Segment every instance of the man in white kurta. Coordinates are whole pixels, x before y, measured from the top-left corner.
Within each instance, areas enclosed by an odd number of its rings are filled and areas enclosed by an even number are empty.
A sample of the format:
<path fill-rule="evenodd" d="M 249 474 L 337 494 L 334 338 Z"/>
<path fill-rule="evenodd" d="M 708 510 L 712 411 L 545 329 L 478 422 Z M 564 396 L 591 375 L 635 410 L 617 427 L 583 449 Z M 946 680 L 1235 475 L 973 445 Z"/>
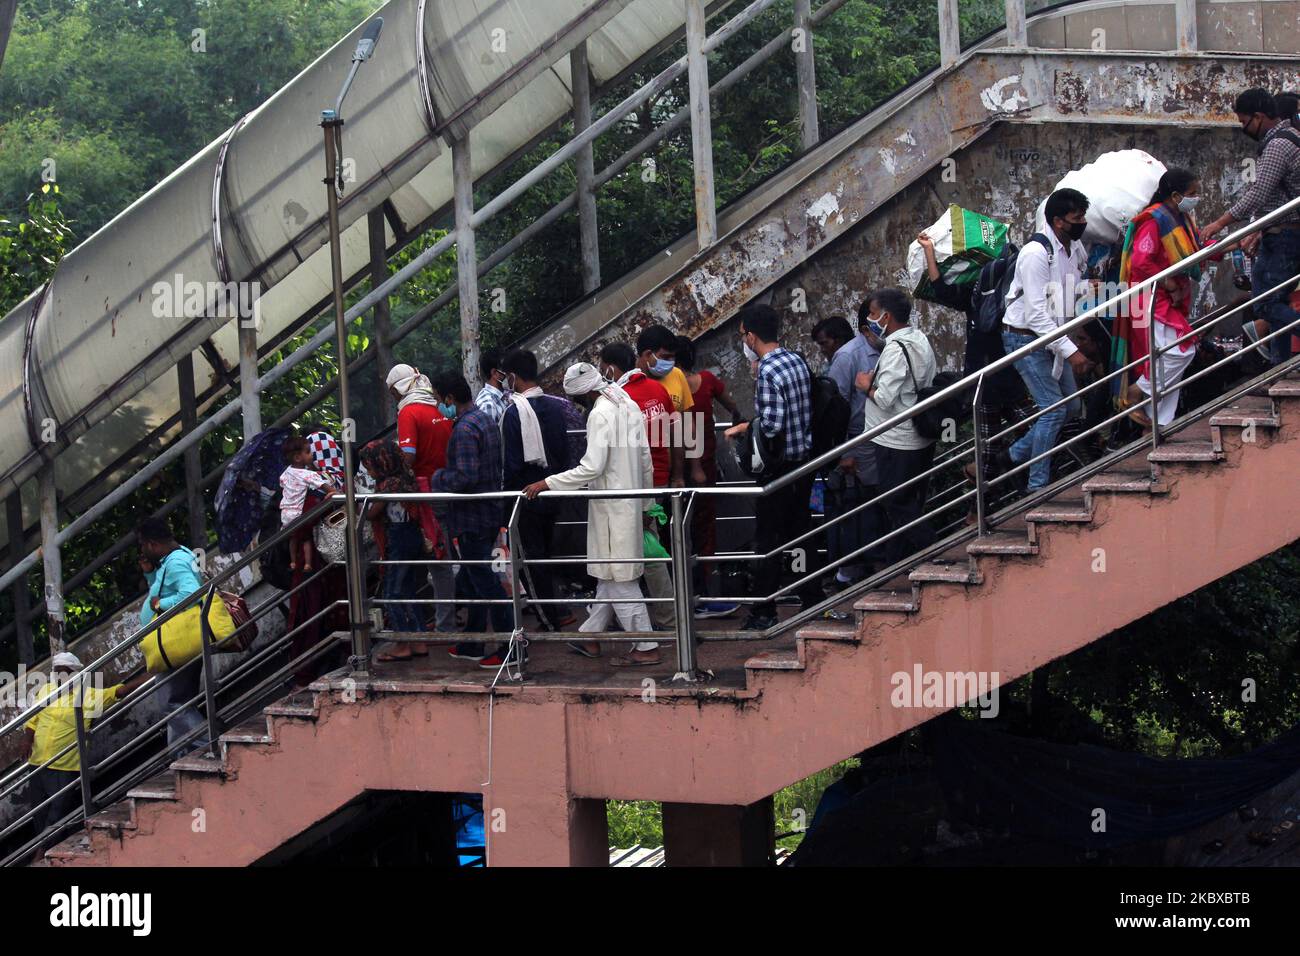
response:
<path fill-rule="evenodd" d="M 577 400 L 595 396 L 588 419 L 586 453 L 577 466 L 524 488 L 524 494 L 531 498 L 546 490 L 574 490 L 585 486 L 593 490 L 629 490 L 653 487 L 653 469 L 642 411 L 620 388 L 607 380 L 589 363 L 577 363 L 566 372 L 564 383 L 565 392 Z M 602 497 L 588 500 L 588 573 L 598 581 L 596 598 L 616 603 L 595 603 L 588 608 L 589 616 L 579 629 L 587 634 L 606 630 L 614 615 L 627 633 L 649 633 L 653 628 L 638 583 L 643 574 L 643 513 L 653 505 L 653 499 Z M 626 658 L 616 659 L 614 663 L 623 667 L 659 663 L 658 643 L 640 641 Z M 591 657 L 600 652 L 598 643 L 572 645 Z"/>

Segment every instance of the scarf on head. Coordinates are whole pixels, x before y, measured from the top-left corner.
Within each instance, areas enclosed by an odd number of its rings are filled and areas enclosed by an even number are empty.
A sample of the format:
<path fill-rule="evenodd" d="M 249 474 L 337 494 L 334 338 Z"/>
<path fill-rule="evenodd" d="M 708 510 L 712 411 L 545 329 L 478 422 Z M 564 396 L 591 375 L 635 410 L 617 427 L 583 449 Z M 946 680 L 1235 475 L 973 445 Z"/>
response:
<path fill-rule="evenodd" d="M 526 464 L 535 465 L 545 468 L 549 465 L 538 419 L 529 399 L 544 395 L 543 389 L 535 386 L 522 393 L 516 392 L 510 393 L 509 399 L 517 410 L 519 415 L 523 455 Z"/>
<path fill-rule="evenodd" d="M 393 367 L 385 381 L 388 386 L 397 390 L 401 397 L 398 406 L 398 412 L 411 404 L 422 404 L 437 407 L 439 402 L 433 393 L 431 383 L 428 377 L 409 365 L 400 364 Z"/>
<path fill-rule="evenodd" d="M 581 362 L 572 366 L 566 371 L 563 388 L 569 396 L 579 396 L 595 391 L 617 405 L 625 401 L 640 414 L 640 408 L 620 386 L 608 380 L 590 363 Z"/>
<path fill-rule="evenodd" d="M 332 435 L 323 431 L 310 433 L 306 438 L 311 450 L 314 468 L 332 481 L 336 488 L 344 488 L 344 460 L 341 449 Z"/>
<path fill-rule="evenodd" d="M 368 473 L 373 480 L 376 492 L 388 494 L 412 493 L 418 490 L 415 479 L 405 455 L 396 443 L 388 439 L 377 439 L 361 448 L 360 457 Z"/>

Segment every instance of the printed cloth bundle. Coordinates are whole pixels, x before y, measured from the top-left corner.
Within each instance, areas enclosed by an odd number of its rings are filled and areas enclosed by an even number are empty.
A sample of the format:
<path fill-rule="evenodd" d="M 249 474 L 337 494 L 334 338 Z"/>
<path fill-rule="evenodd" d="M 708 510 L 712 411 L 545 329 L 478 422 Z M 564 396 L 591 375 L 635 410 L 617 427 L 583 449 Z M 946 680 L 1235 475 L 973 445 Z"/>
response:
<path fill-rule="evenodd" d="M 924 230 L 934 243 L 936 260 L 943 282 L 952 285 L 964 285 L 975 282 L 983 265 L 998 257 L 1006 245 L 1009 229 L 1008 225 L 953 204 L 933 225 Z M 908 250 L 907 265 L 913 296 L 937 302 L 928 274 L 924 251 L 919 242 L 913 241 Z"/>

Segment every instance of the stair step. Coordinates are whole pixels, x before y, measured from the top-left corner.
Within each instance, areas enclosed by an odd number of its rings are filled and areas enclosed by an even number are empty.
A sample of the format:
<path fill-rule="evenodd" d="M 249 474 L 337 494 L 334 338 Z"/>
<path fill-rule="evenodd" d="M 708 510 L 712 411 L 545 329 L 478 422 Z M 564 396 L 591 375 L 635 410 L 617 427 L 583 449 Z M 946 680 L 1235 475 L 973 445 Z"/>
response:
<path fill-rule="evenodd" d="M 1246 427 L 1251 426 L 1274 429 L 1281 426 L 1280 416 L 1274 411 L 1271 401 L 1266 400 L 1254 403 L 1239 402 L 1222 409 L 1210 417 L 1211 427 Z"/>
<path fill-rule="evenodd" d="M 1032 523 L 1090 523 L 1093 517 L 1091 509 L 1082 501 L 1067 501 L 1050 502 L 1030 510 L 1025 516 L 1026 521 Z"/>
<path fill-rule="evenodd" d="M 310 691 L 300 691 L 273 703 L 263 708 L 263 714 L 270 716 L 277 716 L 315 720 L 319 715 L 319 708 L 316 701 L 316 694 Z"/>
<path fill-rule="evenodd" d="M 791 671 L 804 669 L 804 664 L 800 661 L 798 652 L 794 649 L 784 649 L 761 652 L 746 660 L 745 667 L 750 670 L 776 670 Z"/>
<path fill-rule="evenodd" d="M 1268 395 L 1273 398 L 1295 398 L 1300 397 L 1300 379 L 1289 378 L 1285 378 L 1274 383 L 1269 387 Z"/>
<path fill-rule="evenodd" d="M 967 585 L 977 585 L 982 583 L 982 578 L 977 569 L 971 567 L 968 562 L 956 564 L 944 564 L 936 562 L 926 562 L 913 569 L 909 575 L 909 580 L 915 583 L 949 583 Z"/>
<path fill-rule="evenodd" d="M 235 743 L 256 744 L 265 744 L 273 742 L 273 737 L 270 735 L 266 717 L 262 716 L 248 720 L 220 735 L 220 741 L 225 744 Z"/>
<path fill-rule="evenodd" d="M 127 792 L 127 798 L 150 800 L 173 801 L 177 799 L 177 783 L 175 771 L 170 770 L 150 778 Z"/>
<path fill-rule="evenodd" d="M 832 621 L 824 621 L 798 628 L 797 637 L 806 640 L 817 640 L 851 642 L 857 642 L 858 636 L 856 624 L 850 621 L 841 623 Z"/>
<path fill-rule="evenodd" d="M 130 800 L 124 800 L 96 813 L 87 819 L 87 826 L 92 829 L 136 829 L 133 805 Z"/>
<path fill-rule="evenodd" d="M 1165 494 L 1169 489 L 1165 482 L 1153 478 L 1149 473 L 1137 472 L 1106 472 L 1087 479 L 1082 486 L 1082 490 L 1087 494 L 1102 493 Z"/>
<path fill-rule="evenodd" d="M 93 856 L 93 846 L 90 836 L 85 831 L 74 834 L 45 852 L 44 857 L 50 860 L 82 860 Z"/>
<path fill-rule="evenodd" d="M 196 774 L 220 774 L 224 772 L 224 764 L 220 758 L 206 753 L 198 752 L 181 757 L 171 763 L 169 768 L 175 771 Z"/>
<path fill-rule="evenodd" d="M 857 601 L 854 606 L 856 611 L 860 613 L 871 612 L 892 612 L 913 613 L 919 610 L 919 602 L 910 589 L 906 591 L 888 590 L 879 590 L 869 592 Z"/>
<path fill-rule="evenodd" d="M 973 556 L 1024 555 L 1032 555 L 1038 552 L 1037 546 L 1029 540 L 1026 533 L 997 531 L 978 537 L 967 545 L 967 553 Z"/>
<path fill-rule="evenodd" d="M 1211 441 L 1189 441 L 1187 442 L 1169 442 L 1148 453 L 1147 459 L 1153 463 L 1172 462 L 1216 462 L 1221 457 Z"/>

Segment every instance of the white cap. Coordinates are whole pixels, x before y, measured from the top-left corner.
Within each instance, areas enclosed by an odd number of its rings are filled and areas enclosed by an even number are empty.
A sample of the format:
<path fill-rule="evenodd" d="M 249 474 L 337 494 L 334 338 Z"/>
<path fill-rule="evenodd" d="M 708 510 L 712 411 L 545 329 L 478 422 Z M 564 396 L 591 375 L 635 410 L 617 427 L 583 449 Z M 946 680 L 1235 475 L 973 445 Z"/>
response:
<path fill-rule="evenodd" d="M 607 381 L 592 364 L 584 362 L 573 364 L 566 372 L 563 383 L 564 392 L 572 397 L 591 393 Z"/>
<path fill-rule="evenodd" d="M 81 670 L 83 665 L 77 656 L 70 652 L 65 651 L 54 655 L 51 664 L 51 668 L 65 668 L 73 670 Z"/>

